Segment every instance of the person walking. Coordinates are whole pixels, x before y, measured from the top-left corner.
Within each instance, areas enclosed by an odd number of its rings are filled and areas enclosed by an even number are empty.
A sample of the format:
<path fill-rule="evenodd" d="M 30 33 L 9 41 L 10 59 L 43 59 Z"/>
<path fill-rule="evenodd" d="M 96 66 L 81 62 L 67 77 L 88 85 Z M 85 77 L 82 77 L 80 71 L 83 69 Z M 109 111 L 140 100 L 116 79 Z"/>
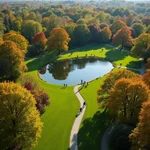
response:
<path fill-rule="evenodd" d="M 83 104 L 83 108 L 86 106 L 86 102 L 84 100 Z"/>

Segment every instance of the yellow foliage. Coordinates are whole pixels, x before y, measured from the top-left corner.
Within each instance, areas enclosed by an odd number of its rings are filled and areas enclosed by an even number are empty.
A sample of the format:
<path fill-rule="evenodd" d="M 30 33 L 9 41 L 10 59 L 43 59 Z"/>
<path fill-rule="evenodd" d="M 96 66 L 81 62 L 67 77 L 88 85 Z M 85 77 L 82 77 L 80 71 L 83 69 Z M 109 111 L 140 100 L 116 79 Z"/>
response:
<path fill-rule="evenodd" d="M 51 32 L 50 37 L 49 37 L 47 42 L 48 50 L 59 50 L 57 51 L 63 50 L 67 51 L 68 49 L 68 43 L 70 40 L 69 36 L 65 29 L 61 28 L 54 28 Z"/>
<path fill-rule="evenodd" d="M 42 121 L 41 123 L 39 112 L 37 111 L 35 106 L 36 102 L 32 94 L 27 90 L 20 85 L 11 82 L 9 83 L 3 82 L 5 83 L 0 83 L 0 126 L 3 131 L 1 136 L 5 139 L 6 139 L 6 141 L 2 140 L 0 140 L 0 144 L 2 149 L 14 148 L 21 144 L 22 148 L 30 149 L 37 144 L 37 139 L 40 137 L 42 129 Z"/>
<path fill-rule="evenodd" d="M 10 32 L 3 35 L 3 40 L 6 41 L 4 40 L 9 40 L 15 42 L 17 44 L 18 48 L 20 48 L 22 50 L 26 51 L 28 46 L 28 42 L 25 38 L 25 37 L 18 33 L 13 31 L 10 31 Z"/>

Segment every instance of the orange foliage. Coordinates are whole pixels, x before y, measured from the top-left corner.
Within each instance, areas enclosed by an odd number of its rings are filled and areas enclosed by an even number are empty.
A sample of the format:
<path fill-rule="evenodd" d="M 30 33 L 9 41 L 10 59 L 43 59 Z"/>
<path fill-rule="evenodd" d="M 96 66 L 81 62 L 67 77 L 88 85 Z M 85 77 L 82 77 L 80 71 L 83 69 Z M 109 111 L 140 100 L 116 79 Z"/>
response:
<path fill-rule="evenodd" d="M 67 51 L 68 49 L 68 43 L 70 40 L 69 36 L 65 29 L 61 28 L 54 28 L 51 32 L 50 37 L 49 37 L 47 42 L 48 50 L 58 50 L 60 53 L 60 50 L 64 50 Z"/>

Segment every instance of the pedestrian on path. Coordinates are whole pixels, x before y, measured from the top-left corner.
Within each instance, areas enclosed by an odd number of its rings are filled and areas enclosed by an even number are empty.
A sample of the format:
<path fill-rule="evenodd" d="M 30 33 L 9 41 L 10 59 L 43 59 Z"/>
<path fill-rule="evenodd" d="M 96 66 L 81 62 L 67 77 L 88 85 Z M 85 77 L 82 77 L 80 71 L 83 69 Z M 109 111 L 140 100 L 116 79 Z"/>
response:
<path fill-rule="evenodd" d="M 82 112 L 82 108 L 80 108 L 79 111 L 80 114 Z"/>
<path fill-rule="evenodd" d="M 86 106 L 86 102 L 84 100 L 83 105 L 82 109 L 83 108 Z"/>

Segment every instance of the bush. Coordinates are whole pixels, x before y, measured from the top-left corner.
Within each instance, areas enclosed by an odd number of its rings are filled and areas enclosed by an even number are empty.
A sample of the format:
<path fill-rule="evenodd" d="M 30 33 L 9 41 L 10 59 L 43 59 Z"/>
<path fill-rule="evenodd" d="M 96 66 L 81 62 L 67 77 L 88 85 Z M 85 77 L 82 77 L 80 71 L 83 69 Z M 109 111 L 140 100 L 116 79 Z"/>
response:
<path fill-rule="evenodd" d="M 118 124 L 120 125 L 115 125 L 112 131 L 111 132 L 109 140 L 109 144 L 112 149 L 113 150 L 130 150 L 131 142 L 130 142 L 128 137 L 131 132 L 132 131 L 134 127 L 129 126 L 122 124 Z"/>

